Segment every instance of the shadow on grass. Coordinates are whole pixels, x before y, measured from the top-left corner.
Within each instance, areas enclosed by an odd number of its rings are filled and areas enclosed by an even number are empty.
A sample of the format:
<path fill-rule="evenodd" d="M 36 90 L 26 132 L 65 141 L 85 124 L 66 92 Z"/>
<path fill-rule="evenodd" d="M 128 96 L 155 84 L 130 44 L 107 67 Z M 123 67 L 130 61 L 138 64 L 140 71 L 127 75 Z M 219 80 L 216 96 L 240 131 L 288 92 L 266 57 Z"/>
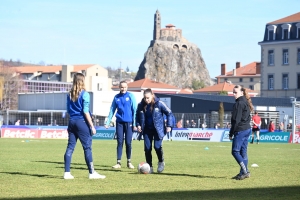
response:
<path fill-rule="evenodd" d="M 204 199 L 208 200 L 217 199 L 227 200 L 238 199 L 248 200 L 260 199 L 273 199 L 289 199 L 287 200 L 299 199 L 300 186 L 289 186 L 285 187 L 281 187 L 259 188 L 235 189 L 213 190 L 182 191 L 166 192 L 161 192 L 153 193 L 155 192 L 144 193 L 112 194 L 100 194 L 82 195 L 54 196 L 50 197 L 22 198 L 17 198 L 25 200 L 34 199 L 53 200 L 58 199 L 79 199 L 83 200 L 98 199 L 130 199 L 128 200 L 141 199 L 145 200 L 150 199 L 182 199 Z M 13 198 L 6 198 L 9 199 L 15 199 Z"/>
<path fill-rule="evenodd" d="M 60 178 L 61 180 L 62 176 L 56 176 L 44 174 L 33 174 L 18 172 L 0 172 L 0 173 L 13 175 L 17 175 L 30 176 L 42 178 L 56 178 L 54 179 Z"/>
<path fill-rule="evenodd" d="M 64 162 L 60 162 L 46 161 L 31 161 L 34 162 L 47 163 L 51 164 L 55 164 L 64 165 Z M 93 166 L 102 167 L 107 167 L 111 168 L 113 166 L 103 165 L 95 165 Z M 86 166 L 86 164 L 84 163 L 71 163 L 71 165 L 82 165 Z"/>
<path fill-rule="evenodd" d="M 162 176 L 160 175 L 173 176 L 180 176 L 187 177 L 202 178 L 206 178 L 221 179 L 227 179 L 227 177 L 223 177 L 209 176 L 200 175 L 188 174 L 182 174 L 172 173 L 168 173 L 162 172 L 164 173 L 154 173 L 150 175 L 157 175 Z M 130 173 L 132 174 L 136 174 L 137 172 L 135 173 Z"/>

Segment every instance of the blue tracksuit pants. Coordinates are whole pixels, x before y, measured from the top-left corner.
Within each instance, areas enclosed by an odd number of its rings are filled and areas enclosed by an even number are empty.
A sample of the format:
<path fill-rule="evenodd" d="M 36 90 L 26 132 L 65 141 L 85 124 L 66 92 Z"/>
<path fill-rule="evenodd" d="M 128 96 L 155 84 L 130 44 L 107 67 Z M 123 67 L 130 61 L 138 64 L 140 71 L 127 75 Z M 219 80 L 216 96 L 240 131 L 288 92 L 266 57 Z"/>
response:
<path fill-rule="evenodd" d="M 121 160 L 122 155 L 122 151 L 124 142 L 124 138 L 125 138 L 126 150 L 127 159 L 131 159 L 131 155 L 132 145 L 131 146 L 132 141 L 132 137 L 133 131 L 132 132 L 133 127 L 132 126 L 132 122 L 117 122 L 116 125 L 117 144 L 117 160 Z"/>
<path fill-rule="evenodd" d="M 248 161 L 247 151 L 248 143 L 248 139 L 251 133 L 251 129 L 249 129 L 235 133 L 232 143 L 232 154 L 235 159 L 240 166 L 241 167 L 240 172 L 240 174 L 243 174 L 248 172 L 248 167 L 247 169 Z"/>
<path fill-rule="evenodd" d="M 77 120 L 70 120 L 68 126 L 68 133 L 69 135 L 67 148 L 64 156 L 65 168 L 65 172 L 70 172 L 70 168 L 72 156 L 74 150 L 77 142 L 77 139 L 79 139 L 82 145 L 84 152 L 85 160 L 90 174 L 92 174 L 94 171 L 93 159 L 92 154 L 92 138 L 90 129 L 88 125 L 85 121 L 84 119 L 79 119 Z"/>
<path fill-rule="evenodd" d="M 152 142 L 154 139 L 154 148 L 156 152 L 158 159 L 159 162 L 163 162 L 164 161 L 162 145 L 163 138 L 161 139 L 160 139 L 156 130 L 154 129 L 149 129 L 145 128 L 144 131 L 144 148 L 146 160 L 146 161 L 152 168 L 152 152 L 151 154 L 152 148 Z"/>

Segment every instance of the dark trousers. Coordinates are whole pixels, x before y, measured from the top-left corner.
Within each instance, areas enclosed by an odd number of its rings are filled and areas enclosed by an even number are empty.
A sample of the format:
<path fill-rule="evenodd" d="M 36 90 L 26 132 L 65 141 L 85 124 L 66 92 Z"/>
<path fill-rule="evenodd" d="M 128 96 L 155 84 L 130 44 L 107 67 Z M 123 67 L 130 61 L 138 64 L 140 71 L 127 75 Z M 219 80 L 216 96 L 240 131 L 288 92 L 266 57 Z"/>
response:
<path fill-rule="evenodd" d="M 132 126 L 132 122 L 117 122 L 116 125 L 117 144 L 117 160 L 121 160 L 122 156 L 122 151 L 124 142 L 124 138 L 125 138 L 126 150 L 127 159 L 131 159 L 131 155 L 132 145 L 131 146 L 132 141 L 132 137 L 133 131 L 132 132 L 133 127 Z"/>
<path fill-rule="evenodd" d="M 156 152 L 158 159 L 159 162 L 163 162 L 164 161 L 163 154 L 162 143 L 163 139 L 164 138 L 160 139 L 156 130 L 154 129 L 148 130 L 150 129 L 145 129 L 144 132 L 144 148 L 146 160 L 146 161 L 152 168 L 152 142 L 154 139 L 154 148 Z"/>
<path fill-rule="evenodd" d="M 90 175 L 94 172 L 93 160 L 92 153 L 92 138 L 90 129 L 87 123 L 82 119 L 78 119 L 80 120 L 70 120 L 68 126 L 68 133 L 69 135 L 67 148 L 64 157 L 65 172 L 70 172 L 70 168 L 72 156 L 74 150 L 78 139 L 78 137 L 82 145 L 84 152 L 85 159 Z"/>
<path fill-rule="evenodd" d="M 248 130 L 241 131 L 236 133 L 234 136 L 232 144 L 232 154 L 235 159 L 240 166 L 241 167 L 240 171 L 240 175 L 241 174 L 248 172 L 248 167 L 247 169 L 248 161 L 247 151 L 248 143 L 248 139 L 251 133 L 251 129 L 246 129 Z"/>
<path fill-rule="evenodd" d="M 172 127 L 170 132 L 167 132 L 167 137 L 169 140 L 171 136 L 172 139 L 172 129 L 173 129 Z"/>

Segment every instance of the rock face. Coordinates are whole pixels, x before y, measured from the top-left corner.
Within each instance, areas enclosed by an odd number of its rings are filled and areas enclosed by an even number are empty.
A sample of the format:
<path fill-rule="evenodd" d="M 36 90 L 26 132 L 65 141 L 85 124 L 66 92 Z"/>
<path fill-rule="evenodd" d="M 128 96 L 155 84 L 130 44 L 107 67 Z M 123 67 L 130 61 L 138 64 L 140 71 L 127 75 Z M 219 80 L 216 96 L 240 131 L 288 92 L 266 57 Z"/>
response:
<path fill-rule="evenodd" d="M 158 9 L 154 15 L 154 22 L 153 39 L 148 49 L 140 66 L 135 80 L 138 80 L 146 78 L 176 86 L 179 88 L 191 88 L 193 80 L 203 81 L 206 87 L 211 85 L 211 80 L 200 50 L 195 44 L 191 43 L 182 36 L 182 29 L 176 29 L 174 24 L 168 24 L 165 28 L 161 28 L 161 15 Z"/>
<path fill-rule="evenodd" d="M 192 80 L 203 81 L 206 87 L 211 85 L 211 80 L 200 50 L 197 46 L 191 43 L 184 39 L 184 40 L 180 42 L 170 41 L 166 41 L 156 40 L 152 41 L 148 49 L 140 66 L 135 80 L 138 80 L 146 78 L 183 88 L 192 87 Z"/>

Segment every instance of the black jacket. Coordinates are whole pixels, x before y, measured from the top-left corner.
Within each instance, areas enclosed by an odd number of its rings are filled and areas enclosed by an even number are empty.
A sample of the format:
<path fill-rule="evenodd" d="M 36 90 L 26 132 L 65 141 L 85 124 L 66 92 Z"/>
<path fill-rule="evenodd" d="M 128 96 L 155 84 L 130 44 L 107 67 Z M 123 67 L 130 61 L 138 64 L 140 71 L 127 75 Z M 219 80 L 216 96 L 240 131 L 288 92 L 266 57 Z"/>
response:
<path fill-rule="evenodd" d="M 246 98 L 244 97 L 246 96 L 242 96 L 237 99 L 236 98 L 236 103 L 234 104 L 233 109 L 231 120 L 231 128 L 229 134 L 231 137 L 237 132 L 238 132 L 249 129 L 251 128 L 250 124 L 251 118 L 250 113 L 250 109 Z"/>

